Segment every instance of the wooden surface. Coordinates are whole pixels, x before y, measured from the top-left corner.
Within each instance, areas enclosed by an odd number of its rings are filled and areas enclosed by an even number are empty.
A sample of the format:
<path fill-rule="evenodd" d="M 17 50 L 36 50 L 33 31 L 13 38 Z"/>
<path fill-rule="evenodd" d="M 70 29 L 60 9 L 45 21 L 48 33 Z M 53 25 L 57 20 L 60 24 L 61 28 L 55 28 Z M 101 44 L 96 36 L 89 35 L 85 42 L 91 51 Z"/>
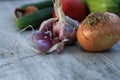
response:
<path fill-rule="evenodd" d="M 98 53 L 92 53 L 84 51 L 79 45 L 70 46 L 66 48 L 65 48 L 64 52 L 60 54 L 52 53 L 53 54 L 44 55 L 36 53 L 29 48 L 26 47 L 21 44 L 32 45 L 31 38 L 26 38 L 27 35 L 28 37 L 31 33 L 31 31 L 26 31 L 22 33 L 19 34 L 19 36 L 17 36 L 19 30 L 16 27 L 15 23 L 13 19 L 14 9 L 22 4 L 40 1 L 38 0 L 29 0 L 23 1 L 25 0 L 17 1 L 13 0 L 11 1 L 7 0 L 9 1 L 0 1 L 0 80 L 120 80 L 120 42 L 118 43 L 110 49 L 106 51 Z"/>

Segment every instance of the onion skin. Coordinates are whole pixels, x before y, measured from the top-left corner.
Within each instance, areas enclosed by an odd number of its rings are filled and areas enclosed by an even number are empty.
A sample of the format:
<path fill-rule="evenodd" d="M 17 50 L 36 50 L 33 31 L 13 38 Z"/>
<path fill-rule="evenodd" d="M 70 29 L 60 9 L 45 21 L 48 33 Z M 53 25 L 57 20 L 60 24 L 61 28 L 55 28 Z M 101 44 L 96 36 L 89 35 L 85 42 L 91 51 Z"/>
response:
<path fill-rule="evenodd" d="M 93 24 L 90 28 L 90 25 L 84 22 L 85 20 L 82 22 L 77 31 L 77 37 L 78 41 L 83 49 L 85 49 L 85 50 L 94 52 L 95 51 L 103 51 L 110 48 L 111 47 L 116 43 L 117 43 L 120 38 L 120 18 L 116 15 L 112 13 L 108 12 L 103 12 L 103 16 L 109 17 L 108 18 L 108 20 L 106 21 L 100 22 L 99 20 L 97 23 L 93 23 Z M 97 13 L 91 13 L 95 15 Z M 85 18 L 88 19 L 88 17 Z"/>
<path fill-rule="evenodd" d="M 18 18 L 29 15 L 30 14 L 34 13 L 38 11 L 40 11 L 34 6 L 29 6 L 24 9 L 17 8 L 15 11 L 15 16 Z M 21 13 L 23 15 L 18 14 Z"/>
<path fill-rule="evenodd" d="M 25 8 L 24 11 L 25 11 L 23 15 L 24 16 L 29 15 L 27 14 L 31 14 L 38 11 L 38 9 L 34 6 L 29 6 Z"/>

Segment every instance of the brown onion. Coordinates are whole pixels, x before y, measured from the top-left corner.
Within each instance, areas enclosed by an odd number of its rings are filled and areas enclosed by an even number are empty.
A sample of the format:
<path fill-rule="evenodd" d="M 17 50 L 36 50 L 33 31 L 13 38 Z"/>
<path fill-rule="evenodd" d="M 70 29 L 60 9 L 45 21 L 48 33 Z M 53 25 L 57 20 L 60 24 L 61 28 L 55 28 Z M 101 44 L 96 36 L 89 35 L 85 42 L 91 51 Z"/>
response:
<path fill-rule="evenodd" d="M 78 41 L 83 48 L 88 51 L 102 51 L 107 49 L 111 47 L 116 43 L 117 43 L 120 38 L 120 18 L 116 15 L 112 13 L 108 12 L 94 12 L 92 13 L 86 17 L 86 18 L 81 24 L 78 29 L 77 33 L 77 37 Z"/>
<path fill-rule="evenodd" d="M 34 6 L 27 6 L 27 7 L 23 9 L 19 8 L 16 8 L 15 10 L 15 14 L 16 18 L 19 18 L 36 12 L 39 10 Z"/>

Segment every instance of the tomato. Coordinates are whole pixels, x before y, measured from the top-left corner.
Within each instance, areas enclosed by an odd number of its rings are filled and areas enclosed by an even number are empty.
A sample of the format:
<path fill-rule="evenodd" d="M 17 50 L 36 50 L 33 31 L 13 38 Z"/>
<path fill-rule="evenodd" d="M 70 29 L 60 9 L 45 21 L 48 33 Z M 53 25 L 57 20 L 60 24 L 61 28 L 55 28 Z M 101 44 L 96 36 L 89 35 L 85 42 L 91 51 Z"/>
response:
<path fill-rule="evenodd" d="M 62 7 L 63 11 L 65 14 L 66 15 L 80 22 L 86 17 L 88 13 L 87 12 L 87 7 L 86 6 L 82 1 L 78 0 L 62 0 Z M 53 13 L 53 17 L 55 17 L 56 16 L 54 11 Z"/>

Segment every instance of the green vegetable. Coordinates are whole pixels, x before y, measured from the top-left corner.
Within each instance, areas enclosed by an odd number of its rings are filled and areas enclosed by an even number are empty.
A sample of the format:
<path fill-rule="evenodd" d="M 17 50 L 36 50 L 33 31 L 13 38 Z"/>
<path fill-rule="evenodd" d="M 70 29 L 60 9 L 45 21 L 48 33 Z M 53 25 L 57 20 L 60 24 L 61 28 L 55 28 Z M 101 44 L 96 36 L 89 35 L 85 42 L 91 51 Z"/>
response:
<path fill-rule="evenodd" d="M 21 29 L 22 29 L 28 26 L 28 25 L 32 25 L 34 29 L 35 28 L 39 28 L 40 25 L 43 21 L 48 19 L 52 17 L 53 8 L 47 8 L 43 9 L 39 11 L 29 15 L 19 18 L 16 22 L 17 27 Z"/>
<path fill-rule="evenodd" d="M 99 11 L 106 11 L 114 13 L 118 15 L 119 17 L 120 15 L 120 0 L 85 0 L 83 1 L 87 3 L 85 4 L 87 4 L 90 11 L 90 12 Z"/>
<path fill-rule="evenodd" d="M 53 3 L 52 0 L 46 0 L 48 1 L 37 2 L 39 3 L 34 3 L 23 5 L 19 8 L 23 9 L 26 8 L 28 6 L 34 6 L 40 10 L 44 8 L 51 7 L 53 7 Z"/>

